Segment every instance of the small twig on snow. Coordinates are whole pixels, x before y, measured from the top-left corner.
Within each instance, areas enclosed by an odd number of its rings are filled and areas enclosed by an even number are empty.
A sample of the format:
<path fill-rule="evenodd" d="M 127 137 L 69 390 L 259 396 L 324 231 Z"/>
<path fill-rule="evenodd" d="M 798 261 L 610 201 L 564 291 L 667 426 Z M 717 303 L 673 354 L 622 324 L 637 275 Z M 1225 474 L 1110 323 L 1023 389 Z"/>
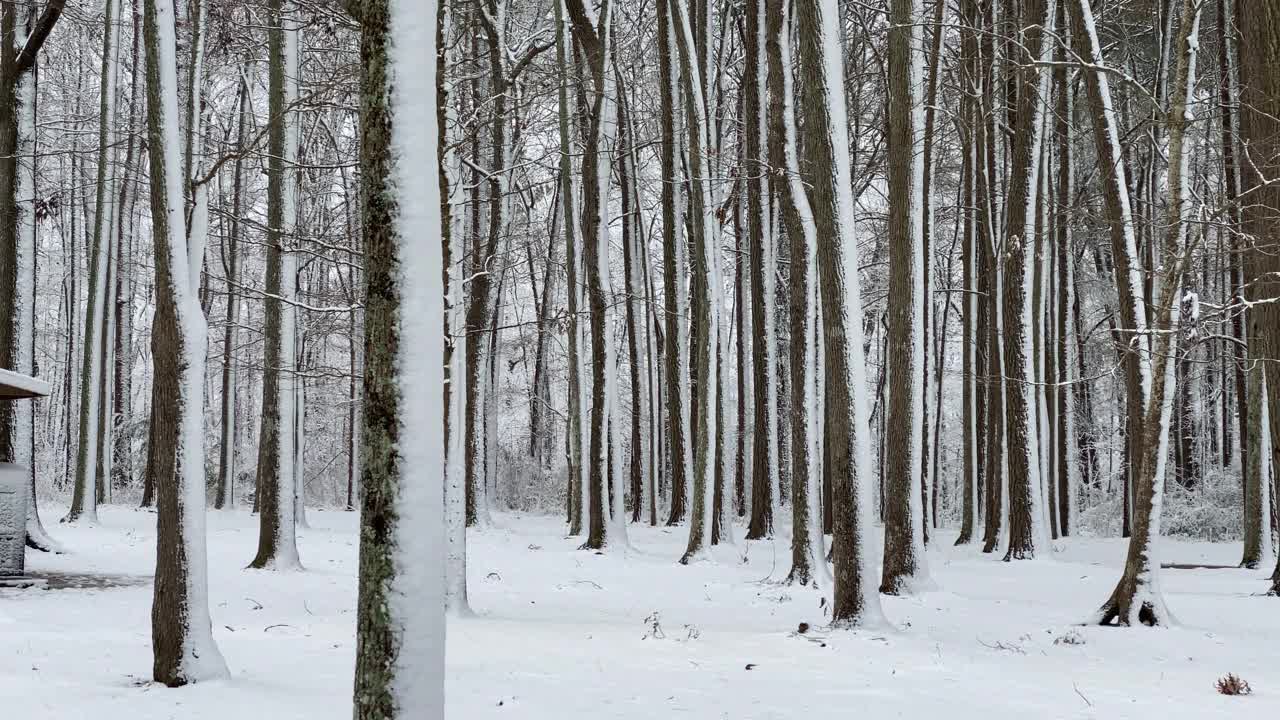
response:
<path fill-rule="evenodd" d="M 1089 707 L 1093 707 L 1093 703 L 1081 692 L 1077 685 L 1073 681 L 1073 687 L 1077 695 L 1081 697 L 1082 699 Z"/>
<path fill-rule="evenodd" d="M 1019 646 L 1006 644 L 1000 641 L 998 641 L 993 644 L 988 643 L 979 638 L 978 637 L 978 642 L 985 647 L 995 650 L 1001 650 L 1015 652 L 1022 655 L 1026 654 L 1025 650 Z"/>

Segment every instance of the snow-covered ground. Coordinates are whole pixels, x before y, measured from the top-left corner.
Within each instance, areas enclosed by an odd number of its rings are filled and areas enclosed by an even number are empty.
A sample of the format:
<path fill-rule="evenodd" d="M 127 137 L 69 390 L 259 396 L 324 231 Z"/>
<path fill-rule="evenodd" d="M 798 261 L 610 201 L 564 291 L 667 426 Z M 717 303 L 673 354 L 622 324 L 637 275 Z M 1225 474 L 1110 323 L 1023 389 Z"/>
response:
<path fill-rule="evenodd" d="M 684 567 L 675 564 L 687 540 L 683 529 L 631 527 L 632 551 L 599 555 L 582 552 L 554 518 L 496 515 L 496 527 L 470 536 L 470 593 L 477 618 L 449 622 L 447 716 L 462 719 L 672 718 L 754 720 L 797 718 L 1162 718 L 1270 717 L 1280 710 L 1280 599 L 1263 597 L 1266 572 L 1233 569 L 1165 570 L 1167 603 L 1181 625 L 1171 630 L 1076 627 L 1106 597 L 1117 577 L 1125 546 L 1118 540 L 1072 539 L 1051 559 L 1008 565 L 972 550 L 950 548 L 951 534 L 943 532 L 928 557 L 939 590 L 908 599 L 884 598 L 891 629 L 828 633 L 819 593 L 772 584 L 787 571 L 786 548 L 760 543 L 716 553 L 717 562 Z M 149 616 L 155 533 L 153 514 L 106 505 L 98 528 L 50 526 L 71 555 L 27 554 L 32 572 L 102 575 L 107 588 L 0 590 L 0 718 L 40 718 L 276 720 L 350 719 L 357 554 L 356 515 L 313 511 L 298 541 L 305 572 L 283 573 L 244 570 L 257 544 L 257 519 L 243 512 L 209 513 L 210 586 L 214 633 L 233 674 L 232 680 L 172 690 L 150 684 Z M 1164 562 L 1231 565 L 1239 557 L 1239 544 L 1194 544 L 1165 540 Z M 1255 690 L 1251 697 L 1222 697 L 1212 685 L 1229 671 L 1244 677 Z M 802 621 L 815 628 L 803 635 L 794 632 Z M 57 519 L 62 509 L 49 507 L 43 516 Z"/>

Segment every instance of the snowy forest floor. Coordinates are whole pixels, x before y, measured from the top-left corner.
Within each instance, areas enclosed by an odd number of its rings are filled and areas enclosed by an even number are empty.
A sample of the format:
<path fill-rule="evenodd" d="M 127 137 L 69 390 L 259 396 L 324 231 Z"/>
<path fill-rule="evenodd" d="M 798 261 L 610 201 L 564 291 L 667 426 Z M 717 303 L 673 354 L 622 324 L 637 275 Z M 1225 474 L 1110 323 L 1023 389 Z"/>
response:
<path fill-rule="evenodd" d="M 1180 624 L 1167 630 L 1077 627 L 1111 591 L 1124 555 L 1124 540 L 1072 538 L 1051 559 L 1009 565 L 971 548 L 952 548 L 953 533 L 943 531 L 928 556 L 938 590 L 909 598 L 883 598 L 891 629 L 827 633 L 820 593 L 770 583 L 789 569 L 786 547 L 757 542 L 717 550 L 716 562 L 684 567 L 675 564 L 686 542 L 685 529 L 631 527 L 632 550 L 599 555 L 582 552 L 556 518 L 496 515 L 493 527 L 470 535 L 470 593 L 477 618 L 449 622 L 447 716 L 462 719 L 670 718 L 756 720 L 795 718 L 1191 718 L 1268 716 L 1280 710 L 1280 599 L 1264 597 L 1266 571 L 1227 569 L 1165 570 L 1166 601 Z M 209 513 L 210 594 L 214 631 L 233 678 L 173 691 L 150 683 L 150 583 L 155 551 L 154 514 L 103 506 L 100 527 L 60 527 L 61 508 L 47 507 L 43 516 L 69 555 L 27 554 L 31 573 L 107 576 L 107 582 L 54 589 L 0 590 L 0 705 L 6 718 L 287 720 L 350 718 L 358 538 L 355 513 L 312 511 L 299 540 L 304 573 L 245 571 L 257 545 L 257 519 L 242 511 Z M 1161 552 L 1165 563 L 1231 565 L 1239 559 L 1240 544 L 1187 543 L 1165 539 Z M 1255 691 L 1249 698 L 1217 694 L 1214 681 L 1229 672 L 1242 676 Z M 802 621 L 814 627 L 804 635 L 794 632 Z"/>

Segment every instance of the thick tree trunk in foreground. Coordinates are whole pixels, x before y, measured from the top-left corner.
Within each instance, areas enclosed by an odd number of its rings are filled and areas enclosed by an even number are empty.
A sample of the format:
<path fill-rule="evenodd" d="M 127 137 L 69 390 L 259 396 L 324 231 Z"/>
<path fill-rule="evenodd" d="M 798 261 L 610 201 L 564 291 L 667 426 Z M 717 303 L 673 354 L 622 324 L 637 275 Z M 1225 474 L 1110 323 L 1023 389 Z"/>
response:
<path fill-rule="evenodd" d="M 1274 300 L 1280 296 L 1280 235 L 1276 224 L 1280 214 L 1280 188 L 1273 182 L 1280 170 L 1280 79 L 1275 69 L 1280 62 L 1280 0 L 1248 2 L 1237 0 L 1238 26 L 1240 33 L 1241 135 L 1248 147 L 1248 161 L 1241 163 L 1244 177 L 1241 190 L 1249 193 L 1244 214 L 1244 232 L 1253 243 L 1246 256 L 1251 260 L 1252 272 L 1247 277 L 1250 300 L 1269 299 L 1250 310 L 1250 344 L 1257 338 L 1267 362 L 1265 379 L 1272 467 L 1280 467 L 1280 361 L 1280 304 Z M 1280 564 L 1279 560 L 1272 577 L 1270 595 L 1280 595 Z M 1251 412 L 1261 411 L 1257 406 L 1251 406 Z"/>
<path fill-rule="evenodd" d="M 444 624 L 443 449 L 442 414 L 422 411 L 438 405 L 444 377 L 439 363 L 415 360 L 443 356 L 440 320 L 444 316 L 441 257 L 438 175 L 430 169 L 438 162 L 434 145 L 436 116 L 434 84 L 436 3 L 432 0 L 410 3 L 362 0 L 358 6 L 362 29 L 361 149 L 366 285 L 365 380 L 361 533 L 354 710 L 356 720 L 442 720 L 444 716 Z"/>
<path fill-rule="evenodd" d="M 1249 80 L 1248 97 L 1258 105 L 1240 109 L 1241 130 L 1249 123 L 1248 145 L 1241 169 L 1245 186 L 1253 192 L 1243 206 L 1251 211 L 1241 219 L 1235 161 L 1236 144 L 1232 110 L 1242 94 L 1236 87 L 1233 32 L 1226 31 L 1221 44 L 1220 95 L 1222 99 L 1224 175 L 1228 205 L 1228 217 L 1238 234 L 1235 238 L 1231 272 L 1238 301 L 1254 302 L 1276 296 L 1280 289 L 1272 289 L 1263 270 L 1275 242 L 1267 228 L 1277 215 L 1276 206 L 1267 204 L 1274 197 L 1259 185 L 1259 174 L 1270 179 L 1277 149 L 1267 134 L 1278 129 L 1264 116 L 1276 102 L 1263 78 L 1253 74 L 1267 52 L 1254 47 L 1241 47 L 1243 59 L 1251 64 L 1241 68 L 1241 77 Z M 1263 318 L 1270 308 L 1266 304 L 1236 310 L 1234 331 L 1245 347 L 1236 346 L 1236 362 L 1244 503 L 1244 539 L 1241 566 L 1251 569 L 1269 565 L 1274 557 L 1271 544 L 1271 458 L 1266 457 L 1268 424 L 1273 406 L 1268 403 L 1267 357 L 1276 357 L 1277 348 L 1267 348 L 1268 339 Z M 1230 28 L 1234 23 L 1232 3 L 1218 0 L 1220 23 Z M 1259 34 L 1248 33 L 1255 42 L 1260 36 L 1280 31 L 1275 28 L 1256 28 Z M 1254 23 L 1252 15 L 1244 23 Z"/>

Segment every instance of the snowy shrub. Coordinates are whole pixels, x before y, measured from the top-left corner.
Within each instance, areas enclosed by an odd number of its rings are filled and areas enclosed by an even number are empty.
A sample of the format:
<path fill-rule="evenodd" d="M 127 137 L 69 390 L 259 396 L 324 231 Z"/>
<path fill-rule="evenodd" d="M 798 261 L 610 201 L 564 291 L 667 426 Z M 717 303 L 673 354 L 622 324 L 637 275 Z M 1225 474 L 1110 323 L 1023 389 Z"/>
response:
<path fill-rule="evenodd" d="M 646 631 L 642 639 L 647 639 L 651 638 L 658 639 L 665 639 L 666 635 L 662 628 L 660 614 L 658 611 L 654 611 L 644 619 L 644 623 L 647 627 Z"/>
<path fill-rule="evenodd" d="M 1238 473 L 1208 468 L 1200 481 L 1189 489 L 1170 479 L 1166 482 L 1161 526 L 1163 535 L 1196 540 L 1219 542 L 1237 540 L 1241 538 L 1242 514 L 1240 479 Z M 1113 491 L 1109 494 L 1095 490 L 1087 505 L 1079 511 L 1076 520 L 1076 533 L 1100 537 L 1115 537 L 1121 534 L 1123 506 L 1122 483 L 1121 478 L 1113 478 Z"/>
<path fill-rule="evenodd" d="M 1093 503 L 1081 509 L 1077 515 L 1075 531 L 1079 534 L 1087 536 L 1104 537 L 1112 537 L 1119 536 L 1121 532 L 1121 516 L 1122 510 L 1120 493 L 1117 492 L 1108 497 L 1100 499 L 1095 498 Z"/>
<path fill-rule="evenodd" d="M 1167 482 L 1162 524 L 1165 535 L 1216 542 L 1236 540 L 1241 539 L 1242 517 L 1243 510 L 1240 477 L 1236 474 L 1214 470 L 1206 472 L 1201 482 L 1188 489 L 1175 482 Z"/>
<path fill-rule="evenodd" d="M 1230 673 L 1224 677 L 1219 679 L 1215 684 L 1217 690 L 1221 695 L 1236 696 L 1248 695 L 1252 693 L 1252 690 L 1248 683 L 1234 674 Z"/>
<path fill-rule="evenodd" d="M 564 514 L 566 505 L 567 481 L 567 471 L 561 461 L 548 468 L 542 467 L 529 452 L 527 446 L 507 447 L 500 445 L 498 450 L 496 495 L 492 499 L 496 508 L 504 510 L 549 514 Z"/>
<path fill-rule="evenodd" d="M 660 611 L 654 611 L 643 620 L 646 629 L 642 639 L 666 639 L 667 636 L 662 626 Z M 683 639 L 676 637 L 677 642 L 697 640 L 701 636 L 701 631 L 696 625 L 688 624 L 683 624 L 683 628 L 685 635 Z"/>

